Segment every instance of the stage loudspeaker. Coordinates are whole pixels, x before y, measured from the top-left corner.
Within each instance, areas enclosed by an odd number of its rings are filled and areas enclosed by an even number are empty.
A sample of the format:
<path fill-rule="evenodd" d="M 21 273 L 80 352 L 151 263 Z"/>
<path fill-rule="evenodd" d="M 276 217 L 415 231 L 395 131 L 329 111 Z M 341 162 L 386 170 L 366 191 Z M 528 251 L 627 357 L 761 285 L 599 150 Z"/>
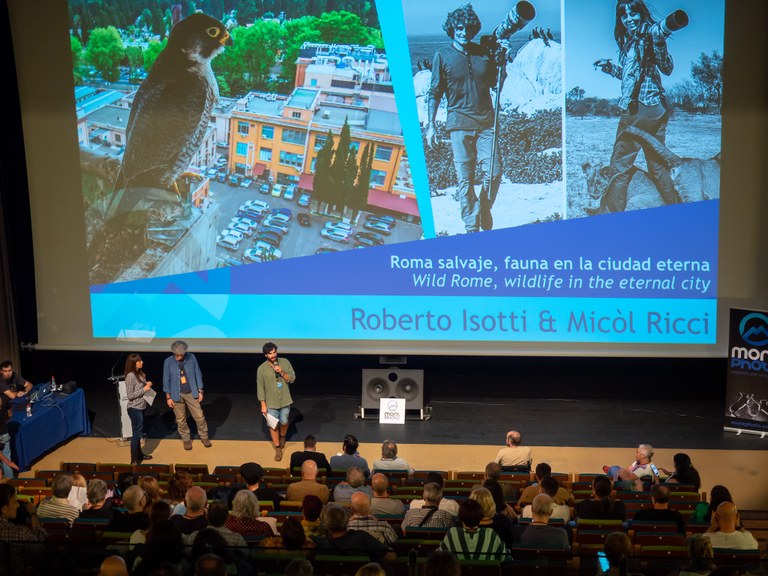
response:
<path fill-rule="evenodd" d="M 389 369 L 362 369 L 362 395 L 361 408 L 366 409 L 380 409 L 380 398 L 401 398 L 406 400 L 406 410 L 422 410 L 424 397 L 423 392 L 423 370 L 406 370 L 395 368 Z"/>

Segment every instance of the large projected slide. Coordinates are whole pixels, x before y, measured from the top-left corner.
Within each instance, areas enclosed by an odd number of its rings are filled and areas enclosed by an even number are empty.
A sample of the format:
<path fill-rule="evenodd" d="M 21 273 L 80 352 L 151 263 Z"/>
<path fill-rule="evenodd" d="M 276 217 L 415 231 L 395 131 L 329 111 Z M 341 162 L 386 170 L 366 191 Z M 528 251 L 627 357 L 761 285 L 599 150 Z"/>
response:
<path fill-rule="evenodd" d="M 88 13 L 89 5 L 71 0 L 70 7 L 93 337 L 100 339 L 144 338 L 271 339 L 302 341 L 397 341 L 712 345 L 716 342 L 723 32 L 723 0 L 658 0 L 652 14 L 641 1 L 626 5 L 602 0 L 534 0 L 516 3 L 476 0 L 469 10 L 461 3 L 376 2 L 363 10 L 296 14 L 287 9 L 264 14 L 245 9 L 203 15 L 186 13 L 187 2 L 153 14 L 155 2 L 130 17 L 113 12 Z"/>

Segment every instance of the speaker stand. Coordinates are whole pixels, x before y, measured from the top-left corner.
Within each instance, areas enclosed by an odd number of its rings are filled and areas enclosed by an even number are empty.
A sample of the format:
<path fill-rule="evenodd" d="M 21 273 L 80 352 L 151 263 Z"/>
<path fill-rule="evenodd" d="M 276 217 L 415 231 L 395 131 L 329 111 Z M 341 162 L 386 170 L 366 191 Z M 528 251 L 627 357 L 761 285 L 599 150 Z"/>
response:
<path fill-rule="evenodd" d="M 423 407 L 420 409 L 406 409 L 406 413 L 405 420 L 415 420 L 426 421 L 431 419 L 432 415 L 432 407 L 428 405 Z M 361 406 L 358 406 L 357 410 L 354 414 L 354 418 L 358 419 L 373 418 L 378 418 L 379 412 L 379 408 L 365 408 Z"/>

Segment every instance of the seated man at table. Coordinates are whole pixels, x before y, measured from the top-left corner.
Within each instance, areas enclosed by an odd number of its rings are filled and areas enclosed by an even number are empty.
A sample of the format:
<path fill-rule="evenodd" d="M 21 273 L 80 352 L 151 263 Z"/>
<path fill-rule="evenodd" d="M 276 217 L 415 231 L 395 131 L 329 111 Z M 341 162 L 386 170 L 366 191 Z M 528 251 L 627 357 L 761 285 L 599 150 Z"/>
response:
<path fill-rule="evenodd" d="M 8 360 L 0 362 L 0 391 L 11 399 L 21 397 L 27 394 L 33 388 L 33 384 L 18 374 L 14 372 L 12 363 Z"/>
<path fill-rule="evenodd" d="M 67 500 L 72 487 L 72 477 L 68 474 L 63 474 L 55 477 L 51 485 L 52 496 L 39 503 L 37 513 L 40 518 L 66 518 L 71 527 L 75 519 L 79 517 L 80 511 Z"/>

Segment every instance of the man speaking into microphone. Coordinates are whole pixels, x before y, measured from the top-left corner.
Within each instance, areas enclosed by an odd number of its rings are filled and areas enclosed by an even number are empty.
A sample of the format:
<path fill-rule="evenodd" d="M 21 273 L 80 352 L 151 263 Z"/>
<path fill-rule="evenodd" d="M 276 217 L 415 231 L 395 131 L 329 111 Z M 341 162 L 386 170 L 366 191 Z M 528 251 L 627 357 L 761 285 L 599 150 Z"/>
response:
<path fill-rule="evenodd" d="M 285 445 L 291 404 L 292 400 L 289 387 L 295 380 L 296 376 L 291 364 L 288 360 L 277 356 L 277 347 L 273 342 L 268 342 L 263 345 L 262 351 L 267 360 L 259 366 L 257 373 L 257 395 L 261 405 L 261 412 L 265 416 L 269 414 L 279 422 L 274 428 L 269 425 L 269 430 L 275 451 L 275 460 L 279 462 L 282 458 L 282 450 Z"/>

